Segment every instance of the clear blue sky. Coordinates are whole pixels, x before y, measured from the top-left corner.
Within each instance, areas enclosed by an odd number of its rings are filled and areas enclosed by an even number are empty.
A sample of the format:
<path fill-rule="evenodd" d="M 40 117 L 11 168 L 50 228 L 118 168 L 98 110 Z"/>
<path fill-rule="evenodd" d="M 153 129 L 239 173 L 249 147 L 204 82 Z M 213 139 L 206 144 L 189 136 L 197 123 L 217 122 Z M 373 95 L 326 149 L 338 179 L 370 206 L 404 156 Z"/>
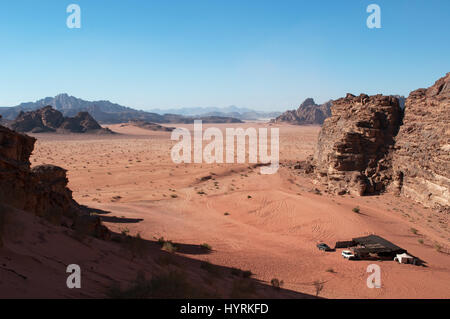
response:
<path fill-rule="evenodd" d="M 193 106 L 220 106 L 237 105 L 263 110 L 292 108 L 311 96 L 318 102 L 343 96 L 346 92 L 375 94 L 379 93 L 408 95 L 411 90 L 429 85 L 450 70 L 450 0 L 332 0 L 328 1 L 202 0 L 107 0 L 0 0 L 0 106 L 10 106 L 63 92 L 89 100 L 106 99 L 125 105 L 142 109 Z M 66 8 L 71 2 L 81 6 L 82 28 L 78 30 L 66 28 Z M 381 6 L 381 29 L 368 29 L 366 8 L 371 2 Z"/>

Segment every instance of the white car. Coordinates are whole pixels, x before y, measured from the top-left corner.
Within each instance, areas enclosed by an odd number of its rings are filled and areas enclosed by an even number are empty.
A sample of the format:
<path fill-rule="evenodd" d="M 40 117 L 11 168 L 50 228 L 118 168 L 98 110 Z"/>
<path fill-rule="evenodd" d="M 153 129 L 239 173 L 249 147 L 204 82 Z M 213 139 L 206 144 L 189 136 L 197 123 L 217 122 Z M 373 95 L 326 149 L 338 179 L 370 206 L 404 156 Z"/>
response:
<path fill-rule="evenodd" d="M 342 256 L 347 259 L 351 260 L 352 259 L 356 259 L 357 257 L 352 251 L 348 250 L 344 250 L 343 252 L 342 250 Z"/>

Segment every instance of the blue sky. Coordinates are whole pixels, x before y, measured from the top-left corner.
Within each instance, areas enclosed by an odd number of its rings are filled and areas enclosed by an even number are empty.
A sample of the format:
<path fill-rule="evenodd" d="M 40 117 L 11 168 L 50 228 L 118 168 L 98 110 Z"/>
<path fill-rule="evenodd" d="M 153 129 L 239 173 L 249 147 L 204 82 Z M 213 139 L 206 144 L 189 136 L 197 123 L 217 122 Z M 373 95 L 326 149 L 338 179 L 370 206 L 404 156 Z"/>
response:
<path fill-rule="evenodd" d="M 450 70 L 450 1 L 426 0 L 332 0 L 328 1 L 276 0 L 146 0 L 39 0 L 0 0 L 0 106 L 11 106 L 64 92 L 88 100 L 107 99 L 124 105 L 141 109 L 198 106 L 222 106 L 235 105 L 263 110 L 283 110 L 296 107 L 308 96 L 319 102 L 344 96 L 347 92 L 374 94 L 378 93 L 408 95 L 410 91 L 420 87 L 427 87 Z M 81 6 L 82 29 L 68 29 L 66 25 L 66 8 L 71 2 Z M 374 2 L 381 7 L 381 29 L 368 29 L 366 7 Z"/>

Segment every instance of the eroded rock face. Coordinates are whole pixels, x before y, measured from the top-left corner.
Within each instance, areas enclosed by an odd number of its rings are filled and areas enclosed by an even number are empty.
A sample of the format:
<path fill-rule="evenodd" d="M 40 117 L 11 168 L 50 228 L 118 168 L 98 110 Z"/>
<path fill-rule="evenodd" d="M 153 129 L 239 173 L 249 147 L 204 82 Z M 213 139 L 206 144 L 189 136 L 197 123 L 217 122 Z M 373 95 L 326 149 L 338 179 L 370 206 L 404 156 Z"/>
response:
<path fill-rule="evenodd" d="M 102 128 L 88 112 L 80 112 L 74 117 L 64 117 L 61 112 L 54 109 L 50 106 L 45 107 L 35 111 L 25 112 L 21 112 L 15 120 L 10 124 L 11 128 L 19 132 L 25 132 L 40 133 L 47 132 L 70 133 L 113 133 L 108 129 Z"/>
<path fill-rule="evenodd" d="M 443 208 L 450 211 L 450 77 L 450 72 L 444 77 L 438 80 L 434 85 L 427 89 L 421 89 L 411 92 L 405 103 L 405 111 L 403 123 L 396 139 L 396 149 L 393 156 L 393 168 L 395 175 L 395 180 L 393 184 L 393 189 L 403 195 L 411 198 L 429 207 Z"/>
<path fill-rule="evenodd" d="M 107 228 L 101 225 L 99 217 L 91 217 L 88 212 L 73 200 L 71 190 L 67 187 L 68 181 L 65 170 L 59 167 L 51 165 L 43 165 L 30 168 L 29 158 L 34 148 L 35 139 L 26 135 L 21 134 L 0 125 L 0 204 L 33 213 L 59 224 L 63 217 L 72 222 L 72 228 L 80 224 L 80 220 L 89 221 L 91 225 L 89 230 L 91 235 L 103 238 L 109 234 Z"/>
<path fill-rule="evenodd" d="M 22 134 L 18 134 L 5 127 L 0 125 L 0 163 L 2 170 L 7 169 L 8 165 L 15 166 L 19 168 L 29 169 L 30 165 L 29 158 L 34 148 L 35 139 L 31 137 Z"/>
<path fill-rule="evenodd" d="M 282 114 L 271 122 L 276 123 L 281 123 L 285 122 L 291 124 L 303 125 L 312 124 L 323 124 L 324 120 L 330 116 L 331 116 L 331 112 L 330 108 L 332 104 L 332 100 L 321 105 L 317 105 L 312 98 L 308 98 L 301 104 L 297 110 L 288 111 Z"/>
<path fill-rule="evenodd" d="M 340 194 L 349 193 L 359 195 L 371 194 L 384 191 L 392 179 L 391 160 L 391 152 L 393 148 L 394 138 L 398 131 L 401 120 L 402 111 L 396 97 L 379 95 L 371 96 L 363 94 L 359 96 L 348 95 L 344 98 L 334 101 L 331 110 L 332 116 L 324 121 L 313 161 L 318 179 L 328 186 L 330 192 Z"/>
<path fill-rule="evenodd" d="M 29 157 L 34 148 L 35 139 L 25 135 L 17 133 L 4 127 L 0 126 L 0 202 L 16 208 L 32 212 L 38 215 L 43 215 L 47 214 L 52 210 L 58 210 L 68 215 L 75 214 L 79 207 L 72 198 L 72 193 L 67 187 L 66 171 L 62 168 L 51 165 L 39 166 L 30 169 Z"/>

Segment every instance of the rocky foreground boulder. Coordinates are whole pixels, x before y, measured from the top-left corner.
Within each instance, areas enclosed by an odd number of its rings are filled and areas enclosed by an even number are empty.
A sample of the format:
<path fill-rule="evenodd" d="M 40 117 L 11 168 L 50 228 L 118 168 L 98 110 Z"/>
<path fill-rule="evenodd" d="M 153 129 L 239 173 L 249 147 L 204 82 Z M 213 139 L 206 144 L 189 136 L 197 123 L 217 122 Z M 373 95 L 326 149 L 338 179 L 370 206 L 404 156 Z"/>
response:
<path fill-rule="evenodd" d="M 330 192 L 338 194 L 343 194 L 347 193 L 359 195 L 369 194 L 384 191 L 392 179 L 391 160 L 390 154 L 394 145 L 394 138 L 398 131 L 400 125 L 402 112 L 397 97 L 379 95 L 371 96 L 363 94 L 359 96 L 348 94 L 345 98 L 334 101 L 331 110 L 332 116 L 325 120 L 319 138 L 313 161 L 318 179 L 323 183 L 327 185 Z"/>
<path fill-rule="evenodd" d="M 88 211 L 73 200 L 71 190 L 67 187 L 68 181 L 65 169 L 51 165 L 42 165 L 31 168 L 29 158 L 33 150 L 36 140 L 32 137 L 13 131 L 0 125 L 0 205 L 4 208 L 11 207 L 32 213 L 56 224 L 64 224 L 75 229 L 82 224 L 85 232 L 100 238 L 107 238 L 109 233 L 106 227 L 102 226 L 98 217 L 91 217 Z"/>
<path fill-rule="evenodd" d="M 411 92 L 405 103 L 405 112 L 402 125 L 396 139 L 396 145 L 393 157 L 393 167 L 395 179 L 393 189 L 403 195 L 414 199 L 429 207 L 450 208 L 450 72 L 444 77 L 438 80 L 434 85 L 427 89 L 419 89 Z"/>
<path fill-rule="evenodd" d="M 286 123 L 299 125 L 316 124 L 322 125 L 325 119 L 331 116 L 331 109 L 332 101 L 329 101 L 321 105 L 316 104 L 312 98 L 308 98 L 301 104 L 297 110 L 293 110 L 287 111 L 270 122 L 275 123 Z"/>
<path fill-rule="evenodd" d="M 105 134 L 113 133 L 108 129 L 102 128 L 88 112 L 80 112 L 74 117 L 64 117 L 62 113 L 54 109 L 50 106 L 45 107 L 35 111 L 25 112 L 21 112 L 17 117 L 9 126 L 14 130 L 20 132 L 45 133 L 45 132 L 68 133 L 85 133 Z"/>

